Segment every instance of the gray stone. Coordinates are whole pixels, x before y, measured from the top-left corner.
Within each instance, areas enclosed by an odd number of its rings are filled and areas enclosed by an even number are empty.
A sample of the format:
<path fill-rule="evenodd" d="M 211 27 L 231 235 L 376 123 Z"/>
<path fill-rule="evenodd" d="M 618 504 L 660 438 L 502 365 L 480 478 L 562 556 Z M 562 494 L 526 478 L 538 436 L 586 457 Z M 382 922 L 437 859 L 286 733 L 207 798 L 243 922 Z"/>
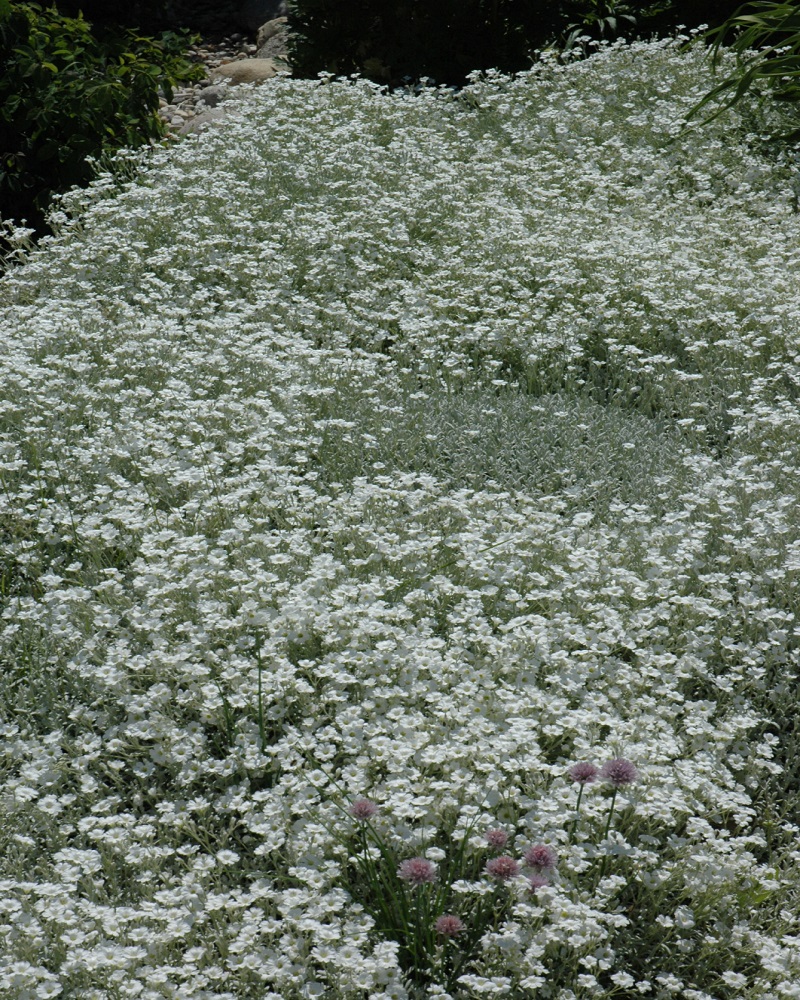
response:
<path fill-rule="evenodd" d="M 274 77 L 281 68 L 274 59 L 244 59 L 228 63 L 217 67 L 213 72 L 214 77 L 229 80 L 231 84 L 254 83 L 263 82 Z"/>
<path fill-rule="evenodd" d="M 228 88 L 223 84 L 209 85 L 200 91 L 198 99 L 203 102 L 209 108 L 213 108 L 217 106 L 222 99 L 226 96 Z"/>
<path fill-rule="evenodd" d="M 178 130 L 181 134 L 186 135 L 198 132 L 207 126 L 218 122 L 224 118 L 226 113 L 224 109 L 220 108 L 213 108 L 196 115 L 185 122 Z"/>
<path fill-rule="evenodd" d="M 257 48 L 261 48 L 270 39 L 282 30 L 282 29 L 288 22 L 288 17 L 282 16 L 273 19 L 265 23 L 258 29 L 256 43 Z"/>
<path fill-rule="evenodd" d="M 263 24 L 277 17 L 284 16 L 288 13 L 288 6 L 286 0 L 244 0 L 239 9 L 239 23 L 249 31 L 256 32 Z"/>
<path fill-rule="evenodd" d="M 257 57 L 279 59 L 285 62 L 288 61 L 288 45 L 289 31 L 287 18 L 281 17 L 272 20 L 263 25 L 259 30 L 257 38 Z"/>

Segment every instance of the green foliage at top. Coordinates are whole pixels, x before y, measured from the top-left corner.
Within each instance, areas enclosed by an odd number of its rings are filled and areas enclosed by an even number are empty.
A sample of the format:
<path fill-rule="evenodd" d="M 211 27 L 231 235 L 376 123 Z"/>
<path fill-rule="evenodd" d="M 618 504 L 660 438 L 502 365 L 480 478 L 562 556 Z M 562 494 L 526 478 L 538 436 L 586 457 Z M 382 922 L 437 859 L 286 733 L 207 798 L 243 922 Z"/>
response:
<path fill-rule="evenodd" d="M 292 34 L 292 61 L 296 75 L 314 77 L 321 71 L 343 76 L 356 73 L 393 87 L 426 76 L 441 84 L 461 86 L 472 71 L 493 68 L 509 73 L 528 69 L 541 49 L 553 47 L 561 51 L 588 54 L 594 42 L 672 34 L 678 25 L 719 24 L 735 7 L 726 0 L 661 0 L 653 3 L 634 0 L 442 0 L 434 4 L 413 0 L 391 3 L 375 0 L 344 4 L 334 0 L 292 0 L 289 5 Z"/>
<path fill-rule="evenodd" d="M 470 71 L 488 66 L 509 70 L 530 66 L 532 42 L 548 36 L 558 27 L 561 5 L 523 0 L 443 0 L 435 4 L 410 0 L 389 4 L 376 0 L 366 0 L 358 4 L 344 4 L 331 0 L 297 0 L 290 4 L 290 23 L 293 33 L 292 62 L 298 75 L 314 76 L 319 70 L 341 75 L 359 73 L 379 82 L 400 83 L 405 78 L 433 77 L 439 83 L 462 84 Z"/>
<path fill-rule="evenodd" d="M 95 30 L 107 26 L 135 28 L 145 35 L 154 36 L 163 31 L 185 28 L 204 34 L 227 34 L 239 27 L 238 10 L 241 5 L 240 0 L 216 0 L 212 3 L 199 3 L 195 0 L 127 0 L 123 3 L 115 3 L 108 0 L 49 0 L 49 4 L 58 8 L 61 13 L 74 18 L 80 12 L 85 19 L 91 22 Z"/>
<path fill-rule="evenodd" d="M 172 0 L 129 0 L 125 3 L 110 3 L 106 0 L 50 0 L 50 6 L 57 7 L 62 14 L 73 18 L 80 14 L 94 25 L 109 23 L 142 29 L 159 30 L 169 24 L 174 24 L 179 11 L 175 8 L 183 5 Z"/>
<path fill-rule="evenodd" d="M 129 30 L 108 33 L 98 38 L 83 17 L 71 18 L 37 4 L 0 1 L 0 62 L 4 67 L 0 83 L 0 219 L 24 219 L 41 231 L 52 194 L 86 183 L 94 176 L 89 159 L 125 147 L 134 147 L 162 138 L 164 127 L 157 113 L 159 86 L 169 95 L 174 84 L 202 76 L 202 68 L 191 64 L 182 54 L 189 40 L 185 36 L 169 32 L 154 40 Z"/>
<path fill-rule="evenodd" d="M 782 3 L 764 2 L 743 5 L 723 24 L 707 33 L 707 37 L 711 42 L 711 58 L 715 68 L 719 65 L 723 44 L 733 50 L 737 57 L 737 68 L 704 97 L 692 111 L 694 117 L 710 104 L 722 98 L 722 105 L 704 121 L 707 123 L 738 103 L 748 91 L 765 84 L 774 99 L 789 104 L 797 104 L 800 98 L 800 4 L 795 0 L 788 0 Z M 774 137 L 790 141 L 800 138 L 800 126 L 782 135 Z"/>

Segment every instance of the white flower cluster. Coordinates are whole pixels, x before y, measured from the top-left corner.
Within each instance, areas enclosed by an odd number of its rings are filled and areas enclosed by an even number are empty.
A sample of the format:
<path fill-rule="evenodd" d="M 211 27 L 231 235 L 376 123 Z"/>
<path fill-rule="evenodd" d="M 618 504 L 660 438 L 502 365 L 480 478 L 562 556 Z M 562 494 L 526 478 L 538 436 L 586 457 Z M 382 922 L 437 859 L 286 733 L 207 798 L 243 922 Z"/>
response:
<path fill-rule="evenodd" d="M 15 998 L 233 1000 L 243 998 L 586 997 L 787 1000 L 799 997 L 797 802 L 781 794 L 799 740 L 786 723 L 798 675 L 800 440 L 800 216 L 793 213 L 791 166 L 757 146 L 766 111 L 751 107 L 684 135 L 679 123 L 713 82 L 700 49 L 662 42 L 613 46 L 569 67 L 547 62 L 512 80 L 488 73 L 457 96 L 445 89 L 390 95 L 365 82 L 276 80 L 249 93 L 225 126 L 154 153 L 121 191 L 107 178 L 71 202 L 84 213 L 2 279 L 0 366 L 0 711 L 0 994 Z M 558 848 L 559 874 L 534 892 L 510 883 L 508 917 L 486 932 L 455 986 L 420 986 L 399 942 L 376 932 L 376 902 L 353 884 L 347 804 L 364 795 L 378 805 L 380 837 L 401 857 L 480 853 L 483 832 L 502 824 L 516 856 L 536 842 Z M 582 787 L 579 814 L 570 766 L 626 757 L 642 779 L 612 791 L 599 780 Z M 448 907 L 498 891 L 485 877 L 455 882 Z"/>

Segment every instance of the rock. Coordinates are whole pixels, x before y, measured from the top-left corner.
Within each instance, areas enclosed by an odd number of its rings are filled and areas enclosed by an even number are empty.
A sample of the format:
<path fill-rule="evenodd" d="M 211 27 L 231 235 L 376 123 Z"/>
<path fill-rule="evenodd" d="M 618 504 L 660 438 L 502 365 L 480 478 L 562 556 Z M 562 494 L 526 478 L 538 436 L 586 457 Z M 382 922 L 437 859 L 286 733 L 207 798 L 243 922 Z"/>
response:
<path fill-rule="evenodd" d="M 198 100 L 204 102 L 207 108 L 211 108 L 216 107 L 222 99 L 226 96 L 227 88 L 225 84 L 209 85 L 202 89 L 199 94 Z"/>
<path fill-rule="evenodd" d="M 215 78 L 227 79 L 232 84 L 259 83 L 274 77 L 281 68 L 274 59 L 260 59 L 244 59 L 225 64 L 218 67 L 213 71 Z"/>
<path fill-rule="evenodd" d="M 280 32 L 284 26 L 288 23 L 288 17 L 282 16 L 266 22 L 258 29 L 256 43 L 257 48 L 263 47 L 266 42 Z"/>
<path fill-rule="evenodd" d="M 181 135 L 188 135 L 197 132 L 209 125 L 224 119 L 225 115 L 225 110 L 221 108 L 213 108 L 196 115 L 187 121 L 182 123 L 178 130 Z"/>
<path fill-rule="evenodd" d="M 287 17 L 281 17 L 272 20 L 263 25 L 259 30 L 257 38 L 257 58 L 272 58 L 287 61 L 289 30 Z"/>
<path fill-rule="evenodd" d="M 244 0 L 239 10 L 239 23 L 250 32 L 257 32 L 260 26 L 273 19 L 284 16 L 288 13 L 288 6 L 286 0 Z"/>
<path fill-rule="evenodd" d="M 247 83 L 270 79 L 276 72 L 290 68 L 278 59 L 250 59 L 255 46 L 245 42 L 241 35 L 226 37 L 220 42 L 207 42 L 196 48 L 195 52 L 209 76 L 189 87 L 175 92 L 170 104 L 162 93 L 158 113 L 169 129 L 168 135 L 173 139 L 199 132 L 211 124 L 217 123 L 227 115 L 227 107 L 218 105 L 230 94 L 229 87 L 239 83 Z"/>

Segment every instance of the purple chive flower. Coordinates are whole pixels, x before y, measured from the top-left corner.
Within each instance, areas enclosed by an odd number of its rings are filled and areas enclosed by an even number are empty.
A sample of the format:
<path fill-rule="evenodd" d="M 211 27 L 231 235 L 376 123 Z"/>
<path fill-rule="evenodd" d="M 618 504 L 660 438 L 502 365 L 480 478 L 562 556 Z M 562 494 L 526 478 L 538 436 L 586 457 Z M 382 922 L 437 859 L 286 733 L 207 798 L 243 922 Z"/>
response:
<path fill-rule="evenodd" d="M 452 938 L 465 931 L 465 926 L 461 920 L 455 915 L 446 914 L 439 917 L 434 924 L 436 933 L 444 937 Z"/>
<path fill-rule="evenodd" d="M 501 856 L 490 860 L 486 863 L 485 870 L 486 874 L 500 881 L 506 881 L 519 875 L 519 863 L 513 858 L 509 856 Z"/>
<path fill-rule="evenodd" d="M 543 875 L 537 874 L 530 877 L 528 881 L 528 892 L 534 893 L 539 888 L 549 885 L 549 880 Z"/>
<path fill-rule="evenodd" d="M 436 879 L 436 869 L 433 863 L 422 857 L 416 857 L 402 862 L 399 867 L 397 873 L 402 880 L 413 886 L 419 886 L 428 883 L 433 883 Z"/>
<path fill-rule="evenodd" d="M 595 781 L 599 772 L 598 768 L 591 762 L 585 761 L 574 765 L 569 769 L 568 773 L 572 780 L 580 785 L 584 785 Z"/>
<path fill-rule="evenodd" d="M 495 849 L 502 849 L 506 844 L 508 840 L 508 834 L 503 829 L 497 828 L 495 829 L 490 829 L 485 835 L 486 841 L 490 848 Z"/>
<path fill-rule="evenodd" d="M 543 844 L 538 844 L 530 847 L 524 854 L 524 860 L 527 866 L 534 869 L 538 872 L 549 871 L 553 870 L 557 867 L 558 861 L 558 856 L 556 852 L 553 848 Z"/>
<path fill-rule="evenodd" d="M 376 804 L 365 798 L 359 798 L 353 802 L 349 810 L 351 816 L 360 821 L 365 821 L 375 816 L 378 812 L 378 808 Z"/>
<path fill-rule="evenodd" d="M 618 758 L 607 762 L 602 766 L 599 772 L 600 776 L 611 784 L 616 788 L 636 782 L 640 776 L 636 766 L 628 760 L 623 758 Z"/>

